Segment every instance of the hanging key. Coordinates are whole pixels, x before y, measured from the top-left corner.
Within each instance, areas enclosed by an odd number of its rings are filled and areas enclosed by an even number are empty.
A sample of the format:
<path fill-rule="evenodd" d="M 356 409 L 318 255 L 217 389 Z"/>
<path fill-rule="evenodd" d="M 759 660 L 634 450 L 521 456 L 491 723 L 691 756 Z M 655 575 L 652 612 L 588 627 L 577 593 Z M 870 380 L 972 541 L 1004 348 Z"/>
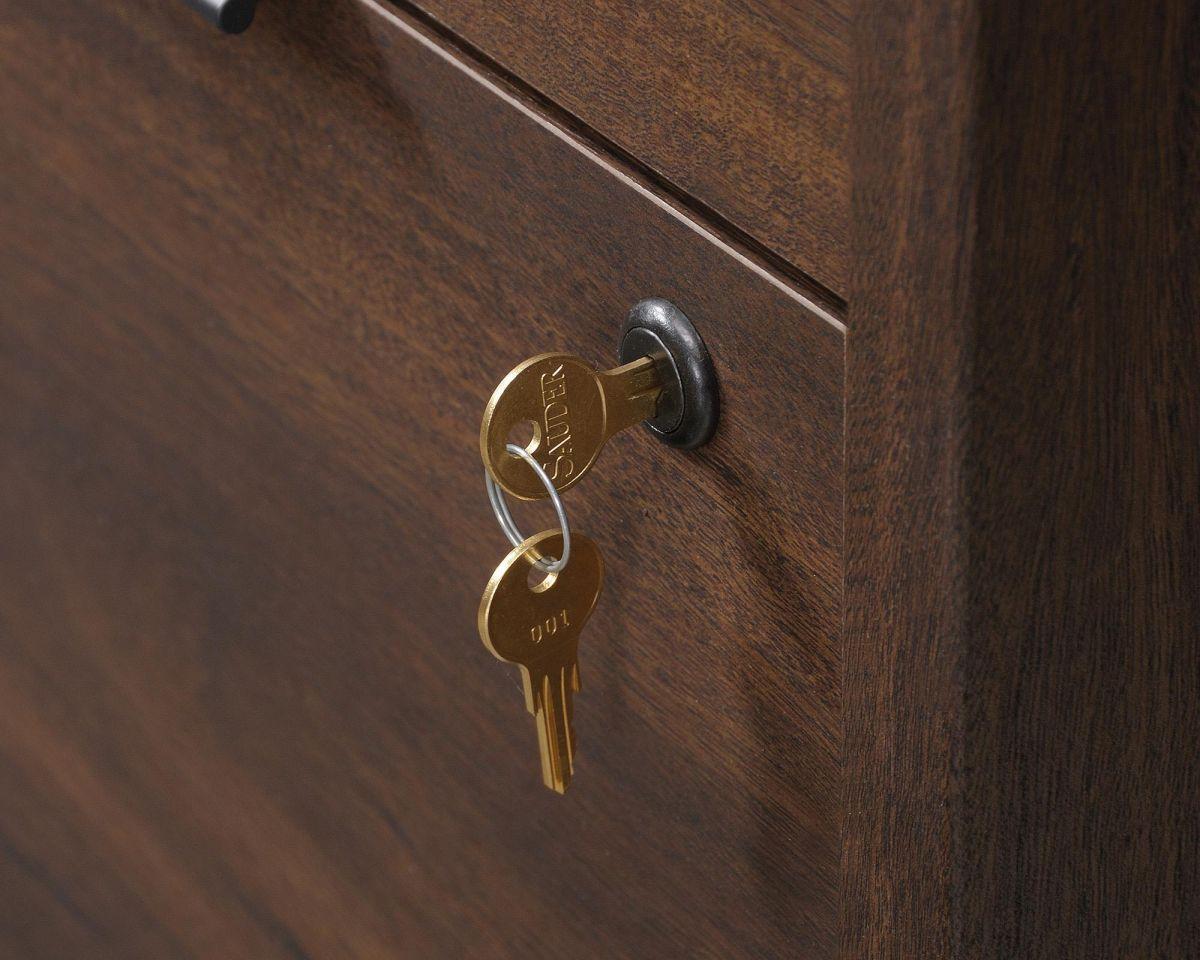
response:
<path fill-rule="evenodd" d="M 664 356 L 645 356 L 608 371 L 598 372 L 579 358 L 568 354 L 543 354 L 522 362 L 502 380 L 485 409 L 480 436 L 481 455 L 488 471 L 506 492 L 526 501 L 546 496 L 544 486 L 527 464 L 504 449 L 518 428 L 529 423 L 533 436 L 525 447 L 538 460 L 560 493 L 571 487 L 589 471 L 605 442 L 617 433 L 654 416 L 670 361 Z"/>
<path fill-rule="evenodd" d="M 482 596 L 477 623 L 482 641 L 497 658 L 521 667 L 527 708 L 536 718 L 544 785 L 562 795 L 571 781 L 575 744 L 573 725 L 573 694 L 579 691 L 578 645 L 580 633 L 599 597 L 603 580 L 603 561 L 597 546 L 586 536 L 572 532 L 569 560 L 565 568 L 530 587 L 529 576 L 533 569 L 535 579 L 541 575 L 534 564 L 537 557 L 555 557 L 561 554 L 562 533 L 552 530 L 534 535 L 509 552 L 493 574 Z"/>

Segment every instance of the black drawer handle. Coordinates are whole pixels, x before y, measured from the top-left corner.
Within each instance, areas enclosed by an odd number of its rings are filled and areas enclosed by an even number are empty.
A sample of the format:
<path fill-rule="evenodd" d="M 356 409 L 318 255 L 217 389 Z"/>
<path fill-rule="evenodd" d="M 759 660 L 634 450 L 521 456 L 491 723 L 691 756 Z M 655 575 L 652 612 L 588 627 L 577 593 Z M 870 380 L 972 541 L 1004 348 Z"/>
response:
<path fill-rule="evenodd" d="M 234 34 L 242 32 L 250 25 L 254 16 L 257 0 L 185 0 L 189 5 L 199 12 L 214 25 L 224 32 Z"/>

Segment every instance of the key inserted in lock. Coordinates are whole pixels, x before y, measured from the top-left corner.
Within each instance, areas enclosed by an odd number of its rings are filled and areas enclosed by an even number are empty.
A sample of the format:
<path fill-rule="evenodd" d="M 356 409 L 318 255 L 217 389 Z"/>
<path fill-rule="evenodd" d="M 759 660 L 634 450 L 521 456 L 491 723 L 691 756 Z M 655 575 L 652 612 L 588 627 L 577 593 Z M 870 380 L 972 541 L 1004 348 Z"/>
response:
<path fill-rule="evenodd" d="M 523 424 L 531 424 L 533 438 L 525 445 L 561 493 L 579 481 L 593 465 L 607 439 L 640 421 L 667 443 L 688 449 L 707 443 L 715 429 L 718 412 L 717 380 L 707 349 L 686 316 L 670 302 L 658 298 L 640 301 L 631 311 L 623 327 L 619 351 L 623 366 L 599 372 L 579 358 L 568 354 L 543 354 L 522 362 L 501 381 L 485 409 L 480 438 L 481 455 L 490 474 L 505 491 L 525 501 L 547 496 L 543 485 L 526 462 L 505 450 L 510 438 Z"/>

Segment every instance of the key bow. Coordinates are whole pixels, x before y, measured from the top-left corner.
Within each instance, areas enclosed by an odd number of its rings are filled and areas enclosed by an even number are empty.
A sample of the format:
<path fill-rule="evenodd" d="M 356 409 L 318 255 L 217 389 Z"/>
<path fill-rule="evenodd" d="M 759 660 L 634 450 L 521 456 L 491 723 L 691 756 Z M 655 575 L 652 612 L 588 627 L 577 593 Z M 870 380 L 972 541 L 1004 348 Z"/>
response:
<path fill-rule="evenodd" d="M 545 498 L 544 486 L 525 462 L 506 452 L 510 435 L 521 423 L 532 423 L 534 436 L 526 448 L 539 462 L 560 493 L 570 488 L 590 470 L 605 442 L 616 433 L 653 416 L 662 390 L 665 357 L 644 357 L 612 370 L 599 372 L 578 357 L 560 352 L 535 356 L 519 364 L 500 382 L 485 408 L 480 435 L 481 456 L 490 475 L 508 493 L 524 501 Z"/>

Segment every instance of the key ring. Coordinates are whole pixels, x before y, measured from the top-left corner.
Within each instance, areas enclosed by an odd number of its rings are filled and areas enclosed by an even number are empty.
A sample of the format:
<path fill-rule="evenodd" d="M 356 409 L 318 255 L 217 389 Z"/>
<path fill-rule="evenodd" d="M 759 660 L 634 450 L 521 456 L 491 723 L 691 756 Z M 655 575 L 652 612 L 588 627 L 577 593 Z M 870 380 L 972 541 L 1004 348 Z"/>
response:
<path fill-rule="evenodd" d="M 567 564 L 570 551 L 570 537 L 568 524 L 563 503 L 551 480 L 543 468 L 525 448 L 509 443 L 506 447 L 507 452 L 526 461 L 545 487 L 558 518 L 562 535 L 562 556 L 552 562 L 540 557 L 532 563 L 547 574 L 559 573 Z M 514 547 L 521 545 L 526 538 L 517 529 L 502 491 L 489 472 L 485 469 L 485 481 L 490 503 L 500 527 Z"/>

